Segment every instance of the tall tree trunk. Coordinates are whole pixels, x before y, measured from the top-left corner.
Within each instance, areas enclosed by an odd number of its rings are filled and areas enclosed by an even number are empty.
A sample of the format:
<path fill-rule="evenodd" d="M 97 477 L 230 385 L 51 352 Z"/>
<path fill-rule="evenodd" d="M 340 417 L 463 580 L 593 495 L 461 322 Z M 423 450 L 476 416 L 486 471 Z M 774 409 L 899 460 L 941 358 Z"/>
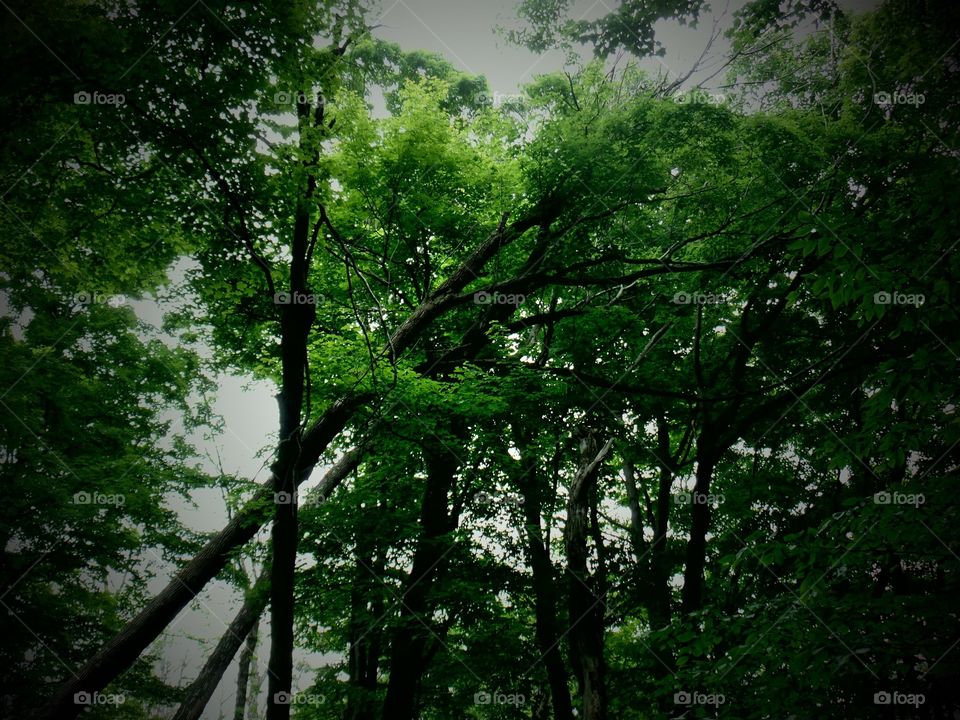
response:
<path fill-rule="evenodd" d="M 591 434 L 581 444 L 582 464 L 570 487 L 564 536 L 569 577 L 569 635 L 571 658 L 580 689 L 581 715 L 585 720 L 606 720 L 606 690 L 605 686 L 604 637 L 605 598 L 596 594 L 596 584 L 589 574 L 587 541 L 591 526 L 590 505 L 600 466 L 610 449 L 613 440 L 608 440 L 604 447 L 593 457 L 597 449 Z"/>
<path fill-rule="evenodd" d="M 653 526 L 653 538 L 650 544 L 645 541 L 643 519 L 634 466 L 628 458 L 624 460 L 624 473 L 628 502 L 631 514 L 631 538 L 638 565 L 639 572 L 644 573 L 637 581 L 641 605 L 646 608 L 651 631 L 662 629 L 670 625 L 671 613 L 671 599 L 669 583 L 669 567 L 665 551 L 671 497 L 670 492 L 673 476 L 672 470 L 662 459 L 668 456 L 664 452 L 664 439 L 661 435 L 658 444 L 660 456 L 657 497 L 655 503 L 649 503 L 648 519 Z M 677 667 L 671 644 L 650 644 L 649 650 L 658 661 L 652 671 L 656 680 L 665 680 Z M 660 709 L 666 718 L 676 706 L 665 699 L 660 703 Z"/>
<path fill-rule="evenodd" d="M 656 498 L 651 502 L 644 492 L 648 506 L 648 518 L 653 530 L 652 542 L 648 544 L 644 538 L 644 515 L 633 462 L 626 458 L 623 465 L 625 486 L 630 514 L 631 542 L 640 572 L 644 574 L 638 581 L 641 604 L 647 609 L 651 630 L 662 629 L 670 624 L 672 613 L 672 602 L 669 584 L 670 572 L 669 561 L 666 554 L 666 546 L 671 498 L 671 488 L 675 470 L 670 454 L 670 443 L 668 427 L 663 417 L 657 419 L 658 448 L 657 452 L 658 478 Z"/>
<path fill-rule="evenodd" d="M 267 720 L 288 720 L 290 709 L 290 696 L 292 688 L 294 633 L 294 590 L 297 543 L 297 511 L 296 498 L 284 503 L 278 503 L 271 537 L 272 541 L 270 635 L 271 643 L 268 671 Z M 285 497 L 293 497 L 289 490 L 284 490 Z M 287 485 L 292 488 L 295 494 L 295 486 Z"/>
<path fill-rule="evenodd" d="M 536 641 L 546 670 L 555 720 L 573 720 L 573 711 L 568 682 L 568 677 L 560 649 L 560 640 L 556 612 L 557 601 L 554 571 L 541 525 L 542 505 L 541 477 L 537 470 L 536 455 L 525 446 L 521 446 L 521 461 L 524 467 L 520 482 L 522 496 L 527 548 L 532 575 L 532 588 L 534 596 Z"/>
<path fill-rule="evenodd" d="M 653 547 L 647 543 L 644 536 L 645 528 L 643 511 L 633 462 L 626 458 L 623 463 L 623 472 L 628 505 L 630 512 L 630 538 L 635 560 L 637 573 L 636 590 L 638 605 L 646 609 L 651 629 L 655 631 L 660 625 L 661 620 L 657 611 L 658 607 L 654 597 L 656 593 L 656 580 L 653 573 L 653 563 L 652 559 Z"/>
<path fill-rule="evenodd" d="M 385 556 L 376 546 L 377 540 L 372 534 L 374 528 L 362 528 L 354 551 L 356 560 L 351 593 L 351 603 L 349 625 L 349 650 L 348 654 L 349 688 L 344 720 L 374 720 L 376 713 L 375 701 L 381 641 L 381 629 L 378 622 L 384 613 L 383 593 L 380 585 L 385 567 Z"/>
<path fill-rule="evenodd" d="M 710 441 L 701 433 L 697 446 L 696 460 L 697 464 L 695 485 L 691 500 L 691 528 L 686 555 L 681 610 L 686 615 L 701 609 L 703 601 L 704 574 L 706 555 L 706 536 L 709 529 L 711 512 L 707 497 L 718 457 Z"/>
<path fill-rule="evenodd" d="M 251 667 L 255 659 L 255 651 L 258 640 L 258 623 L 255 623 L 249 632 L 239 659 L 237 685 L 235 703 L 234 720 L 245 720 L 245 708 L 246 708 Z"/>
<path fill-rule="evenodd" d="M 229 626 L 197 677 L 188 690 L 173 720 L 198 720 L 240 646 L 254 631 L 265 608 L 269 595 L 267 570 L 265 570 L 248 592 L 241 608 Z"/>
<path fill-rule="evenodd" d="M 297 469 L 302 451 L 303 407 L 308 373 L 307 348 L 310 331 L 315 318 L 315 306 L 307 301 L 309 273 L 311 206 L 316 185 L 315 175 L 308 171 L 296 203 L 291 251 L 288 302 L 281 306 L 281 341 L 280 442 L 275 472 L 279 479 L 271 537 L 272 545 L 271 580 L 271 645 L 269 661 L 267 720 L 289 720 L 292 686 L 294 635 L 294 587 L 298 536 Z M 305 93 L 301 91 L 297 111 L 301 150 L 315 162 L 319 157 L 318 148 L 307 146 L 315 142 L 307 140 L 312 125 L 323 127 L 324 102 L 321 95 L 314 115 Z"/>
<path fill-rule="evenodd" d="M 456 520 L 449 515 L 449 499 L 459 464 L 458 458 L 441 442 L 425 451 L 427 477 L 420 517 L 421 530 L 402 600 L 398 627 L 391 638 L 390 674 L 382 716 L 383 720 L 411 720 L 415 717 L 422 677 L 426 669 L 425 651 L 430 632 L 422 623 L 430 621 L 429 591 L 443 570 L 443 560 L 450 547 L 449 533 L 456 527 Z M 464 430 L 458 429 L 455 434 L 462 435 Z"/>
<path fill-rule="evenodd" d="M 654 535 L 651 550 L 651 566 L 653 587 L 651 613 L 652 626 L 654 630 L 661 629 L 669 625 L 672 617 L 672 600 L 669 582 L 671 570 L 667 553 L 667 536 L 670 509 L 672 500 L 671 489 L 676 469 L 671 458 L 671 450 L 668 425 L 661 416 L 658 420 L 658 450 L 659 472 L 654 521 Z"/>

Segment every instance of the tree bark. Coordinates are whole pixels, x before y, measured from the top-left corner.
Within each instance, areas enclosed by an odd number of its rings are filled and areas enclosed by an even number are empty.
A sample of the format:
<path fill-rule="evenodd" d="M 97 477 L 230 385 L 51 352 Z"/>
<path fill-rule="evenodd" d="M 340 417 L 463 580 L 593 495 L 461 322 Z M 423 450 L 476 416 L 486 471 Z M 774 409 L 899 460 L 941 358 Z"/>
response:
<path fill-rule="evenodd" d="M 573 712 L 567 673 L 561 653 L 556 610 L 557 599 L 554 583 L 554 570 L 545 540 L 541 523 L 542 505 L 542 495 L 535 457 L 524 446 L 521 450 L 521 460 L 525 465 L 520 484 L 522 497 L 528 555 L 531 568 L 535 611 L 535 632 L 538 648 L 545 665 L 555 720 L 572 720 Z"/>
<path fill-rule="evenodd" d="M 604 633 L 605 597 L 596 595 L 596 584 L 589 574 L 587 541 L 591 526 L 590 511 L 591 498 L 601 464 L 612 446 L 612 439 L 608 441 L 592 460 L 596 447 L 591 434 L 581 445 L 582 464 L 570 487 L 564 536 L 569 578 L 569 639 L 571 658 L 580 689 L 581 711 L 584 720 L 607 720 L 604 650 Z"/>
<path fill-rule="evenodd" d="M 652 576 L 654 584 L 653 603 L 651 615 L 654 624 L 653 629 L 662 629 L 670 624 L 672 615 L 672 596 L 669 583 L 671 570 L 667 553 L 667 534 L 669 523 L 669 514 L 672 500 L 671 491 L 674 476 L 677 470 L 671 456 L 669 430 L 665 418 L 658 419 L 658 435 L 659 477 L 655 510 L 654 538 L 651 551 L 652 559 Z M 682 446 L 677 455 L 683 452 Z"/>
<path fill-rule="evenodd" d="M 389 681 L 382 716 L 383 720 L 411 720 L 415 718 L 422 677 L 426 669 L 425 651 L 431 632 L 423 625 L 430 622 L 429 591 L 443 570 L 443 561 L 450 547 L 450 533 L 458 522 L 449 515 L 449 500 L 460 461 L 441 441 L 436 447 L 427 448 L 425 452 L 427 475 L 426 486 L 421 506 L 420 522 L 422 530 L 415 549 L 412 567 L 407 579 L 402 601 L 398 626 L 392 637 L 391 645 Z M 462 436 L 466 428 L 457 428 L 453 433 Z"/>
<path fill-rule="evenodd" d="M 652 562 L 647 556 L 652 553 L 652 548 L 648 546 L 644 536 L 644 521 L 636 479 L 635 466 L 631 460 L 625 459 L 623 463 L 623 472 L 628 506 L 630 513 L 630 538 L 635 560 L 638 575 L 636 583 L 638 606 L 646 608 L 651 629 L 655 629 L 657 622 L 654 618 L 653 585 L 653 579 L 651 569 Z"/>
<path fill-rule="evenodd" d="M 383 590 L 381 583 L 385 568 L 385 559 L 373 528 L 362 528 L 358 536 L 354 553 L 356 559 L 351 594 L 348 664 L 350 689 L 347 698 L 347 706 L 344 716 L 345 720 L 374 720 L 376 713 L 375 696 L 377 689 L 382 630 L 379 624 L 384 612 Z"/>
<path fill-rule="evenodd" d="M 648 519 L 653 526 L 654 537 L 649 545 L 645 542 L 643 518 L 633 462 L 624 459 L 624 474 L 629 507 L 631 512 L 631 538 L 641 576 L 637 582 L 640 605 L 646 608 L 651 631 L 656 631 L 669 626 L 671 619 L 671 596 L 669 584 L 669 567 L 666 555 L 666 537 L 671 499 L 670 493 L 673 473 L 665 459 L 669 455 L 669 436 L 664 437 L 665 426 L 658 422 L 659 473 L 657 498 L 654 504 L 649 502 Z M 653 670 L 656 680 L 664 680 L 677 668 L 672 646 L 651 642 L 649 650 L 658 661 Z M 667 717 L 675 707 L 665 699 L 660 702 L 660 711 Z M 664 449 L 665 438 L 667 442 L 666 453 Z"/>
<path fill-rule="evenodd" d="M 681 606 L 682 614 L 687 615 L 702 608 L 704 589 L 703 591 L 706 553 L 706 535 L 709 530 L 711 511 L 707 498 L 718 458 L 709 441 L 701 434 L 697 446 L 697 464 L 695 485 L 691 500 L 691 530 L 687 548 Z"/>
<path fill-rule="evenodd" d="M 294 298 L 308 296 L 308 258 L 310 238 L 310 201 L 315 185 L 314 176 L 308 176 L 304 193 L 298 200 L 294 221 L 289 282 L 290 302 L 281 306 L 281 360 L 282 384 L 279 398 L 280 412 L 280 444 L 275 472 L 279 479 L 271 536 L 272 546 L 271 579 L 271 644 L 268 681 L 267 720 L 288 720 L 290 713 L 290 695 L 292 688 L 294 636 L 294 586 L 298 537 L 297 468 L 302 450 L 303 405 L 308 373 L 307 356 L 308 337 L 315 318 L 315 307 L 311 304 L 294 302 Z M 297 106 L 302 138 L 308 124 L 309 102 L 298 102 Z M 318 109 L 322 116 L 322 103 Z"/>
<path fill-rule="evenodd" d="M 653 531 L 653 541 L 648 545 L 644 538 L 644 521 L 640 495 L 633 464 L 630 460 L 625 460 L 623 465 L 626 491 L 631 517 L 631 540 L 637 562 L 646 576 L 639 579 L 641 604 L 647 609 L 651 630 L 658 630 L 670 625 L 672 613 L 672 602 L 669 584 L 670 570 L 666 550 L 667 535 L 671 497 L 670 493 L 675 470 L 671 459 L 668 426 L 662 417 L 657 420 L 658 448 L 657 452 L 658 468 L 657 494 L 653 503 L 647 498 L 650 508 L 648 513 Z"/>

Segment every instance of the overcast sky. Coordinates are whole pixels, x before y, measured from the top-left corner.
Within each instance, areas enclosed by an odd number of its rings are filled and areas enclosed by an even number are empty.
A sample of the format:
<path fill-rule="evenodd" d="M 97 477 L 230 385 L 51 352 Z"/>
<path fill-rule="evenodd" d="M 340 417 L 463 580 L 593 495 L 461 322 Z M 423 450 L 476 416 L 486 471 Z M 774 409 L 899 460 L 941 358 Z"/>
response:
<path fill-rule="evenodd" d="M 385 0 L 376 35 L 410 49 L 425 49 L 439 53 L 462 70 L 486 76 L 492 93 L 514 94 L 539 74 L 553 72 L 563 67 L 564 55 L 557 51 L 539 55 L 509 44 L 493 30 L 497 27 L 516 27 L 515 0 Z M 662 70 L 672 77 L 688 68 L 704 48 L 714 18 L 723 16 L 728 4 L 721 2 L 717 13 L 710 11 L 704 14 L 699 28 L 682 27 L 677 23 L 662 23 L 657 34 L 668 47 L 668 56 L 644 62 L 643 66 L 653 72 Z M 576 19 L 595 19 L 610 12 L 617 4 L 614 0 L 576 0 L 570 15 Z M 719 41 L 714 48 L 721 56 L 727 46 L 725 41 Z M 731 0 L 727 16 L 745 1 Z"/>

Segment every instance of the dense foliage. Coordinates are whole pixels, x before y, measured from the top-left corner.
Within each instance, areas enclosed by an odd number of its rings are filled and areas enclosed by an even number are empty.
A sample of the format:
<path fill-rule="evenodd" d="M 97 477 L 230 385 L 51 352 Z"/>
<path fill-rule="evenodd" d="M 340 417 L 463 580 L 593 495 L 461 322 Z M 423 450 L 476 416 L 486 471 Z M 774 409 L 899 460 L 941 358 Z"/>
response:
<path fill-rule="evenodd" d="M 696 21 L 702 2 L 624 2 L 598 20 L 573 20 L 569 2 L 523 0 L 512 39 L 538 51 L 587 43 L 596 60 L 539 78 L 508 104 L 490 103 L 487 82 L 432 54 L 377 40 L 373 10 L 360 2 L 15 2 L 5 8 L 3 81 L 0 430 L 3 717 L 197 718 L 231 662 L 239 664 L 237 717 L 300 718 L 779 718 L 958 717 L 958 402 L 959 84 L 960 11 L 949 1 L 890 0 L 860 16 L 833 2 L 747 3 L 732 28 L 725 95 L 648 76 L 634 60 L 658 52 L 656 21 Z M 188 434 L 218 427 L 206 403 L 220 372 L 273 382 L 279 398 L 278 434 L 265 484 L 202 471 Z M 189 680 L 174 688 L 158 676 L 164 629 L 218 575 L 243 593 L 243 605 L 218 644 L 187 663 Z M 225 492 L 232 518 L 223 532 L 201 535 L 184 526 L 173 504 L 201 487 Z M 168 297 L 162 333 L 130 306 Z M 147 584 L 170 566 L 182 568 L 158 595 Z M 322 657 L 318 671 L 298 673 L 295 656 Z M 255 653 L 270 654 L 267 675 L 259 678 Z"/>

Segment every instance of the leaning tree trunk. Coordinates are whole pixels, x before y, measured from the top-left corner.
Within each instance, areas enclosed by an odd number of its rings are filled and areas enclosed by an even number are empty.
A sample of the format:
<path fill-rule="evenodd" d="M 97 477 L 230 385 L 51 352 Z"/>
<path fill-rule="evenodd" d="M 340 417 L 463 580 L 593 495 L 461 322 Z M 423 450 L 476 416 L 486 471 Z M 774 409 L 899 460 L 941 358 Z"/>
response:
<path fill-rule="evenodd" d="M 253 633 L 265 608 L 269 595 L 267 570 L 265 570 L 249 590 L 240 610 L 229 626 L 194 682 L 190 686 L 173 720 L 198 720 L 240 646 Z"/>
<path fill-rule="evenodd" d="M 245 720 L 245 710 L 247 703 L 248 691 L 251 668 L 255 660 L 255 651 L 258 640 L 258 622 L 253 627 L 248 634 L 239 659 L 237 685 L 235 703 L 234 720 Z"/>
<path fill-rule="evenodd" d="M 605 598 L 595 596 L 596 586 L 589 573 L 587 541 L 591 528 L 590 505 L 601 463 L 611 448 L 612 440 L 608 441 L 591 461 L 595 446 L 592 435 L 582 443 L 583 463 L 570 485 L 564 536 L 569 576 L 569 641 L 571 658 L 580 688 L 582 718 L 586 720 L 606 720 L 606 701 L 604 647 Z"/>

